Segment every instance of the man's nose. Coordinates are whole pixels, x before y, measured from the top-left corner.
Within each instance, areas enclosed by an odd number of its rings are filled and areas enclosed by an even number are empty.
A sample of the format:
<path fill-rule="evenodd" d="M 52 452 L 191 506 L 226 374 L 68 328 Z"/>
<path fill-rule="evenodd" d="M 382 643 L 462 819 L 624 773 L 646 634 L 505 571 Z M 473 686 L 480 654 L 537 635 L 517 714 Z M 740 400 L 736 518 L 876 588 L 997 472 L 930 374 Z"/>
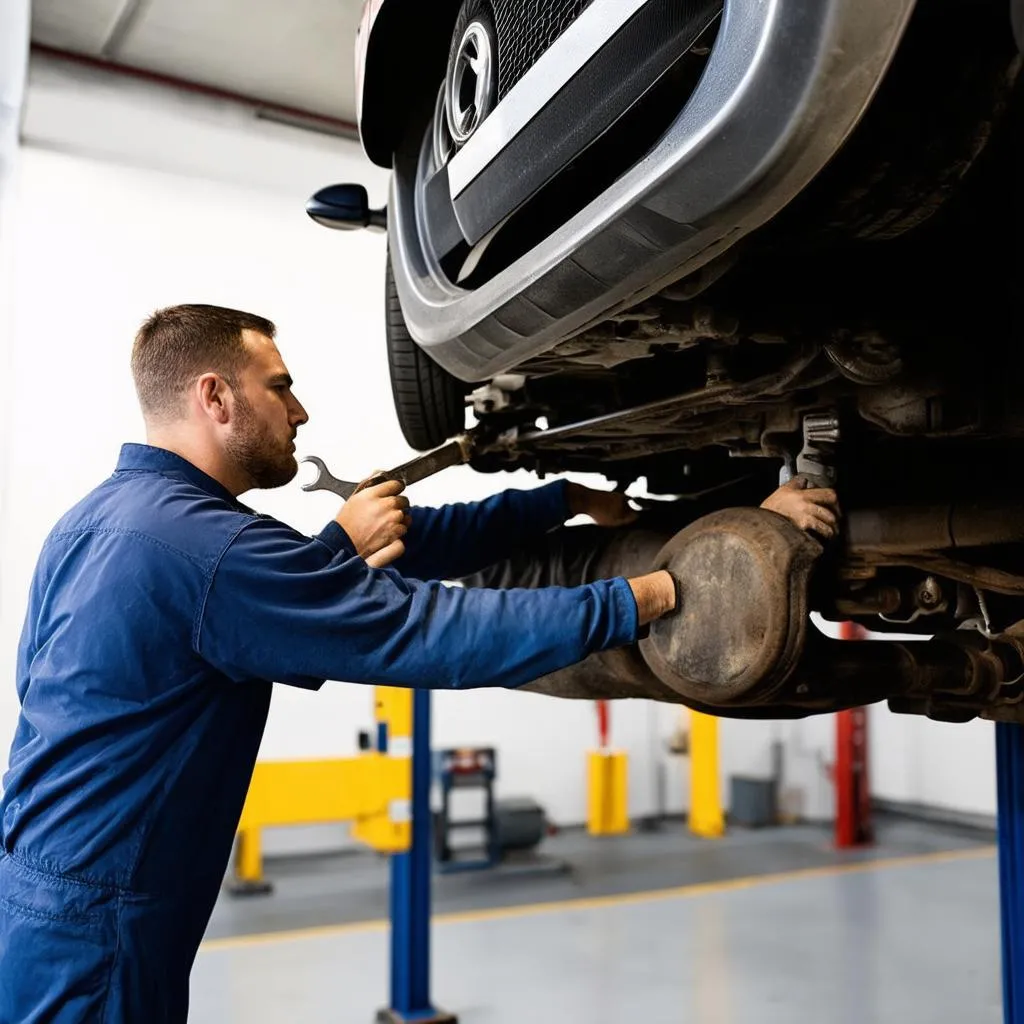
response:
<path fill-rule="evenodd" d="M 309 417 L 305 409 L 299 401 L 293 400 L 293 408 L 291 412 L 290 419 L 291 424 L 296 427 L 300 426 L 308 422 Z"/>

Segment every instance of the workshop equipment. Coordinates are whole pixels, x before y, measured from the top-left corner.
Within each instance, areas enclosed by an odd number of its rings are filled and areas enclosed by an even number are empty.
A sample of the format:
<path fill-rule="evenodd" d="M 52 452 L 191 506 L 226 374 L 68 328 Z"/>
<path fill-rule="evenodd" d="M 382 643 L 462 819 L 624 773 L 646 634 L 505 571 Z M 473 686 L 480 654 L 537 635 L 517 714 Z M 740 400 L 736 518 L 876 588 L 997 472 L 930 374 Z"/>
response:
<path fill-rule="evenodd" d="M 771 826 L 780 823 L 779 798 L 782 780 L 783 749 L 781 741 L 775 740 L 770 744 L 772 771 L 768 778 L 734 774 L 729 776 L 728 824 L 752 828 Z"/>
<path fill-rule="evenodd" d="M 866 706 L 838 712 L 836 716 L 836 754 L 833 774 L 836 800 L 835 845 L 841 849 L 869 845 L 873 842 L 868 757 L 868 714 Z M 842 640 L 864 640 L 867 630 L 853 622 L 840 623 L 839 635 Z"/>
<path fill-rule="evenodd" d="M 598 719 L 599 748 L 588 752 L 588 809 L 587 824 L 588 834 L 595 836 L 626 834 L 630 828 L 628 813 L 628 754 L 623 751 L 610 750 L 610 712 L 608 701 L 595 701 Z"/>
<path fill-rule="evenodd" d="M 474 440 L 466 433 L 435 450 L 415 458 L 393 469 L 375 474 L 363 483 L 340 480 L 332 475 L 323 460 L 316 456 L 308 456 L 301 461 L 314 465 L 317 471 L 315 479 L 310 483 L 302 485 L 302 490 L 308 492 L 326 489 L 347 501 L 359 489 L 392 480 L 398 481 L 407 486 L 427 478 L 447 468 L 467 463 L 474 452 Z"/>
<path fill-rule="evenodd" d="M 539 804 L 528 797 L 495 799 L 494 789 L 497 773 L 497 758 L 495 748 L 453 748 L 437 751 L 434 758 L 434 773 L 440 790 L 440 808 L 434 816 L 434 849 L 439 871 L 443 873 L 494 868 L 509 854 L 534 850 L 542 841 L 547 832 L 546 814 Z M 451 814 L 454 791 L 478 790 L 483 801 L 483 812 L 481 817 L 458 819 Z M 469 829 L 479 830 L 483 836 L 482 842 L 474 846 L 456 846 L 452 841 L 454 832 Z"/>
<path fill-rule="evenodd" d="M 493 748 L 458 748 L 436 751 L 434 762 L 434 773 L 440 789 L 440 808 L 434 816 L 434 851 L 439 870 L 443 873 L 491 868 L 499 862 L 500 856 L 495 818 L 494 782 L 496 775 L 496 756 Z M 457 819 L 452 816 L 452 793 L 457 790 L 478 790 L 483 800 L 483 815 L 478 818 Z M 478 856 L 464 857 L 466 848 L 453 846 L 452 839 L 454 831 L 475 829 L 482 830 L 483 837 Z"/>
<path fill-rule="evenodd" d="M 715 717 L 691 710 L 690 746 L 691 756 L 689 829 L 692 833 L 703 838 L 721 838 L 725 831 L 725 821 L 720 792 L 718 738 L 718 721 Z"/>

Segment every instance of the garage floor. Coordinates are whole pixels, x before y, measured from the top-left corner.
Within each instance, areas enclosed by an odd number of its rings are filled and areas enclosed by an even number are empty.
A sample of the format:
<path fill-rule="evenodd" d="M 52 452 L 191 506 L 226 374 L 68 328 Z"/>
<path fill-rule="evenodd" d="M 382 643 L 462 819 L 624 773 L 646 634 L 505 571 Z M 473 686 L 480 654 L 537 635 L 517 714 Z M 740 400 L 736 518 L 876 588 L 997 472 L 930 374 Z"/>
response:
<path fill-rule="evenodd" d="M 689 1024 L 884 1024 L 1000 1022 L 997 870 L 990 837 L 894 819 L 879 822 L 877 846 L 869 852 L 839 853 L 831 849 L 827 830 L 805 827 L 734 833 L 714 843 L 696 841 L 674 823 L 655 833 L 596 841 L 573 831 L 544 843 L 550 861 L 540 873 L 442 875 L 435 884 L 434 996 L 466 1024 L 673 1021 Z M 193 973 L 193 1024 L 371 1022 L 387 991 L 386 864 L 367 854 L 270 863 L 275 895 L 245 900 L 222 898 Z"/>

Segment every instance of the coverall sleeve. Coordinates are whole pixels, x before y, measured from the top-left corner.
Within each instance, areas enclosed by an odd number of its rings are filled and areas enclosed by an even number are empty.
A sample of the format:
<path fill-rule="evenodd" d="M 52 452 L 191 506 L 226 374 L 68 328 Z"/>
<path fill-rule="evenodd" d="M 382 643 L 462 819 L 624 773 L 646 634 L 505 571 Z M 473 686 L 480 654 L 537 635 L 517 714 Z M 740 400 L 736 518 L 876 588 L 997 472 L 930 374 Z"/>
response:
<path fill-rule="evenodd" d="M 479 502 L 450 504 L 439 508 L 410 508 L 411 522 L 405 539 L 406 553 L 394 563 L 394 568 L 407 578 L 452 580 L 471 574 L 512 555 L 522 547 L 561 525 L 570 517 L 564 480 L 530 490 L 508 490 Z"/>
<path fill-rule="evenodd" d="M 625 579 L 605 580 L 575 588 L 472 590 L 406 579 L 392 569 L 372 569 L 356 555 L 342 528 L 332 523 L 315 538 L 304 537 L 278 521 L 260 519 L 244 527 L 226 549 L 212 575 L 193 630 L 196 654 L 235 681 L 263 679 L 316 689 L 326 679 L 436 689 L 457 689 L 493 686 L 515 687 L 586 658 L 593 651 L 630 644 L 637 634 L 637 606 Z"/>

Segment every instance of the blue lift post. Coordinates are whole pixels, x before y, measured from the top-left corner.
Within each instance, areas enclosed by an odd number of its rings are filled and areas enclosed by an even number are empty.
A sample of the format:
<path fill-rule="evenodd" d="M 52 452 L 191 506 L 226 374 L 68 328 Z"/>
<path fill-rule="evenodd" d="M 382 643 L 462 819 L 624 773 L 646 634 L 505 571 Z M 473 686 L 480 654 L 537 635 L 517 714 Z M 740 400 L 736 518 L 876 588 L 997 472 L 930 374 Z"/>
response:
<path fill-rule="evenodd" d="M 998 823 L 1004 1017 L 1005 1024 L 1024 1024 L 1024 726 L 998 723 L 996 729 Z"/>
<path fill-rule="evenodd" d="M 432 827 L 430 797 L 432 776 L 431 739 L 431 695 L 429 690 L 417 690 L 413 692 L 411 846 L 407 853 L 392 855 L 390 874 L 391 966 L 390 1007 L 378 1013 L 377 1024 L 457 1024 L 457 1018 L 433 1007 L 430 997 L 430 945 L 432 862 Z"/>

